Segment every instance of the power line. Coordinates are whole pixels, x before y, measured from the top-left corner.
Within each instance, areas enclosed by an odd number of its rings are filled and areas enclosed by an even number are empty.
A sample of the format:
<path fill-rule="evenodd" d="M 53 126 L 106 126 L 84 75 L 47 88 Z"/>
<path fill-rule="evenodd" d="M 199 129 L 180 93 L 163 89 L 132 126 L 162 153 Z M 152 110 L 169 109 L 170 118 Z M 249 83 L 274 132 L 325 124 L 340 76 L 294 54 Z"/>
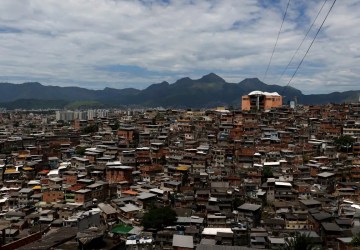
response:
<path fill-rule="evenodd" d="M 313 39 L 306 52 L 301 60 L 292 76 L 285 87 L 284 87 L 282 95 L 285 91 L 287 87 L 288 87 L 298 71 L 298 70 L 302 64 L 305 58 L 313 44 L 318 35 L 326 20 L 337 0 L 334 0 L 334 1 L 331 6 L 324 19 L 316 33 Z"/>
<path fill-rule="evenodd" d="M 325 0 L 322 5 L 316 16 L 311 25 L 307 31 L 304 37 L 299 45 L 296 50 L 289 62 L 285 68 L 282 72 L 280 76 L 277 81 L 278 82 L 280 82 L 281 79 L 291 64 L 293 60 L 297 54 L 302 45 L 310 32 L 316 21 L 323 8 L 327 2 L 329 0 Z"/>
<path fill-rule="evenodd" d="M 280 34 L 282 30 L 283 25 L 287 12 L 289 5 L 291 0 L 288 0 L 288 1 L 285 12 L 283 16 L 282 22 L 279 30 L 275 44 L 273 48 L 271 56 L 264 75 L 263 81 L 265 81 L 265 79 L 267 75 L 269 68 L 271 64 L 272 60 L 275 50 L 276 49 Z"/>

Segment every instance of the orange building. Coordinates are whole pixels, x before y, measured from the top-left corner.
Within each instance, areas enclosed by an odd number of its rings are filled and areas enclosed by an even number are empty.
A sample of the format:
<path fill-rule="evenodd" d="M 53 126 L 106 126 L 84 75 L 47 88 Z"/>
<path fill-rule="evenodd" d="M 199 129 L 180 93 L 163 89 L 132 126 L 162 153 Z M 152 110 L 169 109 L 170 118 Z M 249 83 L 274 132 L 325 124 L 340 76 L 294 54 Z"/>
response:
<path fill-rule="evenodd" d="M 125 138 L 127 141 L 132 142 L 134 138 L 135 133 L 134 132 L 134 128 L 119 128 L 117 132 L 117 135 Z"/>
<path fill-rule="evenodd" d="M 63 201 L 65 196 L 64 195 L 64 191 L 60 190 L 52 190 L 48 189 L 43 191 L 43 195 L 42 197 L 43 201 L 48 203 L 55 202 Z"/>
<path fill-rule="evenodd" d="M 123 181 L 127 181 L 128 183 L 132 183 L 133 181 L 132 176 L 132 172 L 134 171 L 133 167 L 129 166 L 124 166 L 120 164 L 122 163 L 116 162 L 111 162 L 106 164 L 106 181 L 110 183 L 118 183 Z"/>
<path fill-rule="evenodd" d="M 270 92 L 255 91 L 251 91 L 248 95 L 242 96 L 242 110 L 256 110 L 254 111 L 261 110 L 269 110 L 274 107 L 277 107 L 282 106 L 282 96 L 281 96 L 276 92 L 268 93 Z"/>

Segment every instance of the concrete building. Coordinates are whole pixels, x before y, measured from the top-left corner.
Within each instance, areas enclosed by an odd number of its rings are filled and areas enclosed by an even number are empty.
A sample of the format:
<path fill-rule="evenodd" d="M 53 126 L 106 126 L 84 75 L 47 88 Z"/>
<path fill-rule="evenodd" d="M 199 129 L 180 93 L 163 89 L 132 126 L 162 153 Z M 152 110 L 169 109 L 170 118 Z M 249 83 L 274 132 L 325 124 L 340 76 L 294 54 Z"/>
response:
<path fill-rule="evenodd" d="M 278 107 L 282 106 L 282 96 L 281 96 L 276 92 L 268 93 L 270 92 L 255 91 L 251 91 L 248 95 L 242 96 L 242 110 L 248 110 L 246 111 L 255 110 L 255 111 L 262 110 L 270 110 L 271 108 Z"/>

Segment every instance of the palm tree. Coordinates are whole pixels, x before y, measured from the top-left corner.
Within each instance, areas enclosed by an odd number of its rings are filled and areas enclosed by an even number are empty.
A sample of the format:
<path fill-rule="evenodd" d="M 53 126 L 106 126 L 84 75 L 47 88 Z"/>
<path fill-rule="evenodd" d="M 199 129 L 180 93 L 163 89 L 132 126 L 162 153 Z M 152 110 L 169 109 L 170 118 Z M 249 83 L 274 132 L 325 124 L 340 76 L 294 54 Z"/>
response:
<path fill-rule="evenodd" d="M 309 234 L 301 233 L 297 232 L 293 237 L 289 237 L 285 239 L 285 245 L 279 248 L 282 250 L 314 250 L 319 249 L 321 248 L 317 247 L 313 240 L 314 239 L 310 237 Z"/>

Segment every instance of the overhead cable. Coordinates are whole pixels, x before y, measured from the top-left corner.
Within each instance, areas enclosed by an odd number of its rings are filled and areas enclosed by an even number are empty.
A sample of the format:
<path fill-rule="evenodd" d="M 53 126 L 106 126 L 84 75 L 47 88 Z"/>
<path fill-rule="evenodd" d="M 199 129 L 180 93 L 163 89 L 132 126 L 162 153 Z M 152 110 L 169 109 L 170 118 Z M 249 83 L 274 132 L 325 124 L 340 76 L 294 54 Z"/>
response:
<path fill-rule="evenodd" d="M 296 50 L 289 62 L 285 68 L 282 72 L 280 76 L 277 81 L 278 82 L 280 82 L 281 79 L 291 64 L 293 60 L 298 53 L 302 45 L 306 39 L 311 30 L 315 23 L 317 19 L 323 8 L 328 0 L 325 0 L 322 5 L 317 14 L 311 25 L 307 31 L 304 37 L 299 45 Z"/>
<path fill-rule="evenodd" d="M 271 64 L 272 60 L 275 50 L 276 49 L 280 34 L 281 33 L 285 18 L 287 14 L 288 8 L 291 0 L 289 0 L 287 4 L 285 12 L 283 16 L 282 22 L 279 30 L 275 44 L 273 48 L 271 56 L 265 72 L 263 79 L 264 82 L 266 77 Z"/>
<path fill-rule="evenodd" d="M 337 0 L 334 0 L 324 19 L 316 33 L 312 41 L 303 57 L 297 67 L 292 76 L 289 80 L 286 86 L 284 87 L 283 92 L 284 93 L 286 88 L 288 87 L 298 71 L 303 62 L 305 58 L 312 46 L 319 33 L 325 22 L 330 13 L 334 6 Z"/>

